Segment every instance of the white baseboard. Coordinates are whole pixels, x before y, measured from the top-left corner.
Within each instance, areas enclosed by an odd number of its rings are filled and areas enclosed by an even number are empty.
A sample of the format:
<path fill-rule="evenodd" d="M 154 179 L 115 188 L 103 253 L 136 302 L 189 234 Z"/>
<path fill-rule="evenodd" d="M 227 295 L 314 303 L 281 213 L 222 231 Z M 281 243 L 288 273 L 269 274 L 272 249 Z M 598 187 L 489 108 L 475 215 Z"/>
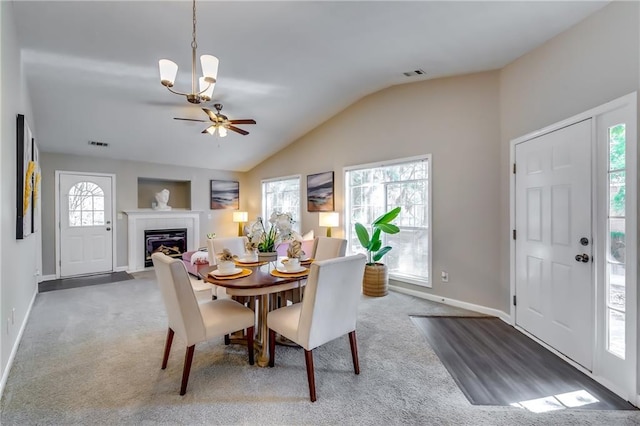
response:
<path fill-rule="evenodd" d="M 128 270 L 128 266 L 121 266 L 114 268 L 114 270 L 112 271 L 117 272 L 126 271 Z"/>
<path fill-rule="evenodd" d="M 36 288 L 28 308 L 22 324 L 21 325 L 16 339 L 13 346 L 5 368 L 0 381 L 0 398 L 2 397 L 4 390 L 8 377 L 10 371 L 16 354 L 24 332 L 28 320 L 37 294 L 38 294 L 37 288 Z"/>
<path fill-rule="evenodd" d="M 51 280 L 55 280 L 57 278 L 55 274 L 50 274 L 52 275 L 45 275 L 41 276 L 39 282 L 47 281 Z"/>
<path fill-rule="evenodd" d="M 414 290 L 392 285 L 389 285 L 389 289 L 401 293 L 432 301 L 437 302 L 456 307 L 465 309 L 484 314 L 497 317 L 504 321 L 506 323 L 511 325 L 511 316 L 503 311 L 483 306 L 448 298 L 432 294 Z"/>

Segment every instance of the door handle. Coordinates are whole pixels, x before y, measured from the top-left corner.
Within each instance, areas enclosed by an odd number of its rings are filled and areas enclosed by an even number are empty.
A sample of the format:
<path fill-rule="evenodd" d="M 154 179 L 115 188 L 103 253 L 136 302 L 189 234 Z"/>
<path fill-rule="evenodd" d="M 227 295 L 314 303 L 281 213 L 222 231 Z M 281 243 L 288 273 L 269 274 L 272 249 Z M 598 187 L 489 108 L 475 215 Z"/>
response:
<path fill-rule="evenodd" d="M 579 262 L 587 263 L 590 259 L 589 255 L 582 253 L 584 254 L 579 254 L 575 256 L 575 260 Z"/>
<path fill-rule="evenodd" d="M 112 229 L 109 227 L 107 227 L 106 230 L 109 231 Z"/>

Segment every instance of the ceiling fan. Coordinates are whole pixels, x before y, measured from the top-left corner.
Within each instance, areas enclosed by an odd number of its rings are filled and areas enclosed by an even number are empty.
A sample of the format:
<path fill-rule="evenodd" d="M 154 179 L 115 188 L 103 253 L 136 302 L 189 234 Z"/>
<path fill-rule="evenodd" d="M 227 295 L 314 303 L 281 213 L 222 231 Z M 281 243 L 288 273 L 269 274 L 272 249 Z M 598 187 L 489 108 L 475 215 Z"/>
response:
<path fill-rule="evenodd" d="M 215 112 L 207 108 L 201 108 L 208 115 L 209 119 L 213 124 L 201 132 L 214 135 L 217 130 L 220 137 L 225 137 L 227 134 L 227 130 L 230 130 L 245 136 L 250 133 L 235 126 L 237 124 L 256 124 L 256 121 L 252 119 L 237 119 L 231 120 L 226 116 L 221 113 L 223 105 L 219 103 L 214 104 Z M 202 122 L 206 122 L 206 120 L 183 118 L 173 117 L 177 120 Z"/>

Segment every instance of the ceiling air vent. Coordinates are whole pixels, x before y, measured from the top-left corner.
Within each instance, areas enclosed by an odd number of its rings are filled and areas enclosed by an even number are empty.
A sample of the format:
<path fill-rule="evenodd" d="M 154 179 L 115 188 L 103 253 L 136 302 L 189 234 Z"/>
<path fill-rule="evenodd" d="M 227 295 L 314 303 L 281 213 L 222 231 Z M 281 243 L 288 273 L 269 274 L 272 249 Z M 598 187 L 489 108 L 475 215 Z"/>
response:
<path fill-rule="evenodd" d="M 415 76 L 424 75 L 426 74 L 424 70 L 420 69 L 417 69 L 412 71 L 406 72 L 404 72 L 403 75 L 407 77 L 411 77 Z"/>
<path fill-rule="evenodd" d="M 93 146 L 102 147 L 108 147 L 109 145 L 108 143 L 96 141 L 88 141 L 89 145 Z"/>

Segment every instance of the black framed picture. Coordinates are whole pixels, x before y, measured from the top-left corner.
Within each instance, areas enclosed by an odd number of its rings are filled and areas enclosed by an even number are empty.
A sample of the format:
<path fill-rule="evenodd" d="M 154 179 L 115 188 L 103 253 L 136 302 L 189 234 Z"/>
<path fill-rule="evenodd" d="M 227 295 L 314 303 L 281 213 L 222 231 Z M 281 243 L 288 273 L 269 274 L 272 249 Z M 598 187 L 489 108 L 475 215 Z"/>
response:
<path fill-rule="evenodd" d="M 334 211 L 334 172 L 330 171 L 307 176 L 307 212 L 315 212 Z"/>
<path fill-rule="evenodd" d="M 210 180 L 210 209 L 239 209 L 239 182 L 237 181 Z"/>
<path fill-rule="evenodd" d="M 17 118 L 17 166 L 16 199 L 17 212 L 16 233 L 16 239 L 23 239 L 32 233 L 33 201 L 33 195 L 35 164 L 33 160 L 33 136 L 24 115 L 18 113 Z"/>

